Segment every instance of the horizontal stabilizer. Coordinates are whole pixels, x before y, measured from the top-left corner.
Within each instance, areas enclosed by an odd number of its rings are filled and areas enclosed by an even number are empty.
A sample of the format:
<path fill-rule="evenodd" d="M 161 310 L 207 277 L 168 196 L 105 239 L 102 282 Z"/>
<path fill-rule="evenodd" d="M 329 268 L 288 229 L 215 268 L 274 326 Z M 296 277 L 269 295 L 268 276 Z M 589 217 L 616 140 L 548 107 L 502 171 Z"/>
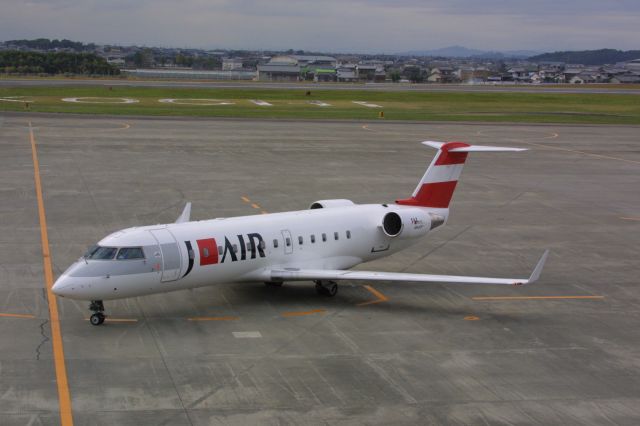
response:
<path fill-rule="evenodd" d="M 528 149 L 524 148 L 503 147 L 493 146 L 470 145 L 463 147 L 451 148 L 447 151 L 452 152 L 507 152 L 511 151 L 514 152 L 525 151 Z M 437 149 L 439 149 L 447 143 L 443 142 L 429 141 L 425 141 L 421 144 Z"/>
<path fill-rule="evenodd" d="M 176 219 L 175 223 L 182 223 L 189 222 L 190 220 L 191 206 L 191 202 L 187 202 L 180 216 Z"/>
<path fill-rule="evenodd" d="M 442 283 L 475 284 L 520 285 L 530 284 L 538 280 L 549 252 L 548 249 L 542 256 L 528 279 L 520 278 L 498 278 L 463 276 L 420 274 L 386 272 L 339 270 L 326 270 L 322 269 L 314 270 L 309 269 L 287 268 L 272 270 L 270 272 L 269 280 L 276 281 L 332 280 L 377 281 L 433 282 Z"/>

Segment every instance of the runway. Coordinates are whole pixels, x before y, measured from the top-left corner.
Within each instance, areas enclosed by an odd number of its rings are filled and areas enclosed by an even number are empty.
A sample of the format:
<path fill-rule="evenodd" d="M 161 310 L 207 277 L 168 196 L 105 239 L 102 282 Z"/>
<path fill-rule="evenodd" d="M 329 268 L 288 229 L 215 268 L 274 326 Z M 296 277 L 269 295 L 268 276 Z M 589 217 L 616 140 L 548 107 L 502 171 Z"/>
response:
<path fill-rule="evenodd" d="M 260 89 L 325 90 L 356 90 L 394 92 L 472 92 L 501 93 L 562 93 L 585 94 L 627 94 L 640 95 L 640 90 L 637 86 L 629 87 L 611 86 L 603 83 L 597 87 L 590 85 L 583 87 L 578 85 L 570 86 L 516 84 L 422 84 L 396 83 L 330 83 L 297 82 L 210 81 L 150 80 L 88 79 L 37 79 L 0 79 L 0 87 L 81 86 L 106 86 L 184 88 Z"/>
<path fill-rule="evenodd" d="M 56 116 L 11 114 L 0 116 L 0 425 L 61 424 L 61 414 L 68 411 L 74 425 L 419 424 L 636 424 L 640 416 L 640 290 L 637 285 L 640 232 L 640 145 L 638 127 L 294 121 Z M 233 284 L 104 303 L 110 320 L 102 327 L 89 326 L 87 303 L 58 298 L 56 322 L 46 292 L 47 257 L 55 277 L 104 235 L 125 227 L 175 221 L 186 201 L 192 201 L 192 220 L 304 209 L 317 199 L 348 198 L 358 203 L 387 202 L 409 195 L 435 153 L 419 144 L 425 139 L 530 148 L 529 152 L 471 155 L 455 193 L 449 225 L 408 250 L 365 266 L 361 269 L 419 273 L 526 277 L 545 248 L 552 250 L 539 283 L 526 287 L 436 285 L 415 283 L 343 283 L 336 298 L 319 298 L 311 283 L 292 283 L 276 289 L 259 284 Z M 43 250 L 42 215 L 46 217 L 47 250 Z M 52 322 L 60 326 L 59 336 L 52 332 Z"/>

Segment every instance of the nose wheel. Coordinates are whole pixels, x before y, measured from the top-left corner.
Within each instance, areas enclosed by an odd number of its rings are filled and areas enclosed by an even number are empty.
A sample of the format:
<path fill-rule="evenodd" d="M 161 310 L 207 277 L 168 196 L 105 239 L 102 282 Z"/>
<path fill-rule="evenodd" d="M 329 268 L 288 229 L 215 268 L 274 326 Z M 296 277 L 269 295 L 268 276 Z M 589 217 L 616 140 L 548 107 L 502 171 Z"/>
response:
<path fill-rule="evenodd" d="M 97 300 L 95 301 L 91 301 L 89 308 L 93 313 L 90 318 L 90 323 L 95 326 L 100 325 L 104 323 L 106 317 L 104 314 L 104 306 L 102 300 Z"/>
<path fill-rule="evenodd" d="M 316 286 L 316 290 L 319 295 L 323 295 L 325 296 L 332 297 L 336 295 L 338 291 L 338 284 L 333 281 L 323 281 L 319 280 L 315 282 Z"/>

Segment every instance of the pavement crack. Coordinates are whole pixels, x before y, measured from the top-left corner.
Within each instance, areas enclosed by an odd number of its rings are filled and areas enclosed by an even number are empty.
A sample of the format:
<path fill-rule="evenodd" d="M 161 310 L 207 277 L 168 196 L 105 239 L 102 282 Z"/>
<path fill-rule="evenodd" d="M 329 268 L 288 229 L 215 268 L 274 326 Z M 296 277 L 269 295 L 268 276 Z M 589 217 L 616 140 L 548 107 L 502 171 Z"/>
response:
<path fill-rule="evenodd" d="M 46 318 L 39 326 L 42 339 L 41 341 L 36 348 L 36 360 L 40 360 L 41 353 L 41 349 L 44 344 L 50 340 L 48 336 L 45 333 L 45 325 L 50 321 Z"/>

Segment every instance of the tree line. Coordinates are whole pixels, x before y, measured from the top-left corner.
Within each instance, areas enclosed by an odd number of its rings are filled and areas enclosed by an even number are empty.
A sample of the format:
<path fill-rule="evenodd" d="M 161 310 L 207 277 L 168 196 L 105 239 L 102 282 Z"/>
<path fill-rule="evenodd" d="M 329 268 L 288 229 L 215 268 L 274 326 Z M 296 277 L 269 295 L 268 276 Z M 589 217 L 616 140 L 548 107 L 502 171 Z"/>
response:
<path fill-rule="evenodd" d="M 94 43 L 84 44 L 80 42 L 76 42 L 66 39 L 59 40 L 57 39 L 37 38 L 39 39 L 28 40 L 24 39 L 18 40 L 9 40 L 4 42 L 5 45 L 10 46 L 23 47 L 31 49 L 36 49 L 45 51 L 59 49 L 71 49 L 77 51 L 92 51 L 96 47 Z"/>
<path fill-rule="evenodd" d="M 51 75 L 62 74 L 101 75 L 117 75 L 120 73 L 119 69 L 109 64 L 104 58 L 92 53 L 69 53 L 65 52 L 51 53 L 27 52 L 8 50 L 10 51 L 0 51 L 0 72 L 7 74 L 47 74 Z"/>
<path fill-rule="evenodd" d="M 597 50 L 575 51 L 560 51 L 538 55 L 528 58 L 532 62 L 562 62 L 572 64 L 597 65 L 612 64 L 628 61 L 640 58 L 640 50 L 634 50 L 624 51 L 612 49 L 601 49 Z"/>

